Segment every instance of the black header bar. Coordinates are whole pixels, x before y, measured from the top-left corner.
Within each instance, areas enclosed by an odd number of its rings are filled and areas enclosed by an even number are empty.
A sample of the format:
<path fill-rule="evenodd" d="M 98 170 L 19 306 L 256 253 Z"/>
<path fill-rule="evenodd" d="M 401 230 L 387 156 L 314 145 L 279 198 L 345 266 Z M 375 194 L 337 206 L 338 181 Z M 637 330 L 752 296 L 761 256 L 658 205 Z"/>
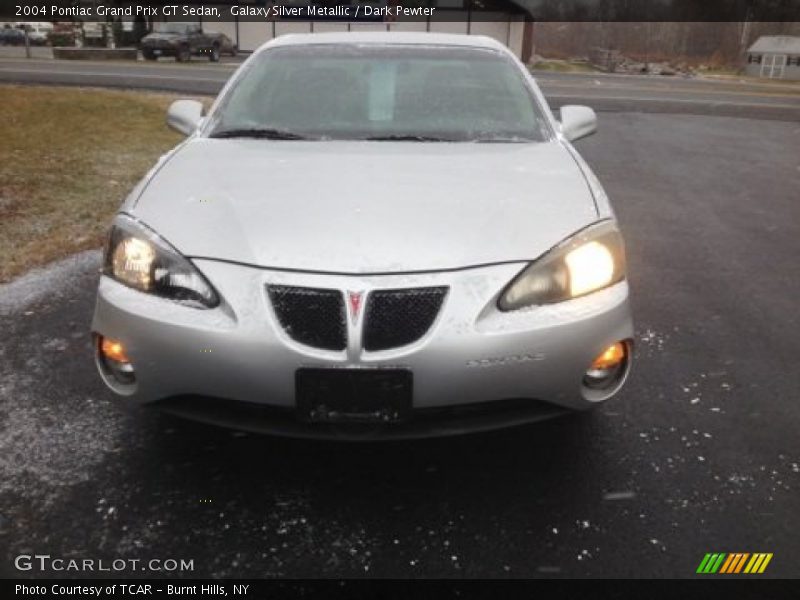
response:
<path fill-rule="evenodd" d="M 179 2 L 160 0 L 137 2 L 122 0 L 0 0 L 0 19 L 8 21 L 101 21 L 135 19 L 183 21 L 269 21 L 290 19 L 309 21 L 381 21 L 386 22 L 431 20 L 436 21 L 505 21 L 511 18 L 547 22 L 563 21 L 669 22 L 681 21 L 704 22 L 779 21 L 800 21 L 800 0 L 239 0 L 186 0 Z"/>

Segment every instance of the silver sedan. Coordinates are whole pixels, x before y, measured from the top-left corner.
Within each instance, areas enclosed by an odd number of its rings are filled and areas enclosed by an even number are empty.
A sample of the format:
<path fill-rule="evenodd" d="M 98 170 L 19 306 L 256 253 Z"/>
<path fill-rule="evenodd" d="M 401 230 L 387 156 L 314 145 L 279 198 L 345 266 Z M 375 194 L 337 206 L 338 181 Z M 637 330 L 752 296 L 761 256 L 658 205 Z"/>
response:
<path fill-rule="evenodd" d="M 606 193 L 570 142 L 594 132 L 597 123 L 592 109 L 567 105 L 556 122 L 532 76 L 510 51 L 492 39 L 474 36 L 386 33 L 346 33 L 279 37 L 263 46 L 238 69 L 206 115 L 198 102 L 183 100 L 172 104 L 166 120 L 188 137 L 160 161 L 126 199 L 112 225 L 93 323 L 98 371 L 108 387 L 128 401 L 153 404 L 173 413 L 238 428 L 298 436 L 391 438 L 450 434 L 519 424 L 592 407 L 616 394 L 631 368 L 632 326 L 623 240 Z"/>

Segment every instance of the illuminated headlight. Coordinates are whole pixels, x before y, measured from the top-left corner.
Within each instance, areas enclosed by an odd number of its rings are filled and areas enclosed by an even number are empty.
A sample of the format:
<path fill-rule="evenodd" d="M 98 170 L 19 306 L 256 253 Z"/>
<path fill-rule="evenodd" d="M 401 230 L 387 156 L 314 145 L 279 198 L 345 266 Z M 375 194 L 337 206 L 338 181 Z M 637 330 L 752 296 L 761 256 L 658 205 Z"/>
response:
<path fill-rule="evenodd" d="M 622 237 L 613 221 L 604 221 L 578 233 L 526 267 L 505 290 L 498 301 L 499 308 L 505 312 L 529 306 L 556 303 L 597 291 L 620 281 L 625 278 L 625 251 Z"/>
<path fill-rule="evenodd" d="M 115 221 L 110 235 L 104 263 L 104 273 L 118 281 L 137 290 L 170 299 L 188 306 L 199 308 L 212 308 L 219 304 L 218 296 L 211 286 L 199 271 L 185 258 L 154 232 L 132 218 L 120 215 Z"/>

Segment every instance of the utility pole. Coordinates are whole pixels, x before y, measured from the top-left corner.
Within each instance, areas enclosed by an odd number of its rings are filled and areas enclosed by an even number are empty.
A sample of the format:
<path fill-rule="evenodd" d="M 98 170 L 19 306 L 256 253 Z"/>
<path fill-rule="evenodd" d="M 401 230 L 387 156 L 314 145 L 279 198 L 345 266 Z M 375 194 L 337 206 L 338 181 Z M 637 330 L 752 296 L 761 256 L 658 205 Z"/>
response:
<path fill-rule="evenodd" d="M 749 40 L 750 31 L 752 23 L 751 19 L 752 15 L 752 2 L 748 2 L 745 10 L 744 19 L 742 26 L 742 31 L 739 44 L 739 51 L 740 67 L 744 62 Z"/>
<path fill-rule="evenodd" d="M 23 25 L 22 30 L 24 34 L 24 38 L 26 57 L 28 59 L 32 58 L 31 52 L 30 41 L 28 33 L 27 25 Z"/>

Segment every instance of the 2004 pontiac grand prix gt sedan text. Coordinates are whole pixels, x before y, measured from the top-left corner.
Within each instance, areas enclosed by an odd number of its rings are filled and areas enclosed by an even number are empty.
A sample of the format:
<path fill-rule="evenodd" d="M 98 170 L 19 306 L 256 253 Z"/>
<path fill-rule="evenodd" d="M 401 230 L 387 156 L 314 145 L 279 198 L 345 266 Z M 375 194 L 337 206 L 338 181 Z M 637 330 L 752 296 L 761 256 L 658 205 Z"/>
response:
<path fill-rule="evenodd" d="M 98 370 L 111 390 L 138 403 L 153 403 L 173 413 L 234 427 L 302 436 L 406 437 L 455 433 L 517 424 L 595 405 L 618 392 L 630 370 L 632 327 L 622 238 L 603 188 L 569 142 L 595 131 L 595 114 L 586 107 L 562 107 L 560 123 L 554 119 L 533 78 L 507 49 L 489 38 L 427 34 L 363 33 L 286 36 L 267 43 L 239 68 L 206 116 L 198 102 L 183 100 L 172 104 L 166 120 L 189 137 L 159 162 L 124 202 L 112 226 L 93 322 Z"/>

